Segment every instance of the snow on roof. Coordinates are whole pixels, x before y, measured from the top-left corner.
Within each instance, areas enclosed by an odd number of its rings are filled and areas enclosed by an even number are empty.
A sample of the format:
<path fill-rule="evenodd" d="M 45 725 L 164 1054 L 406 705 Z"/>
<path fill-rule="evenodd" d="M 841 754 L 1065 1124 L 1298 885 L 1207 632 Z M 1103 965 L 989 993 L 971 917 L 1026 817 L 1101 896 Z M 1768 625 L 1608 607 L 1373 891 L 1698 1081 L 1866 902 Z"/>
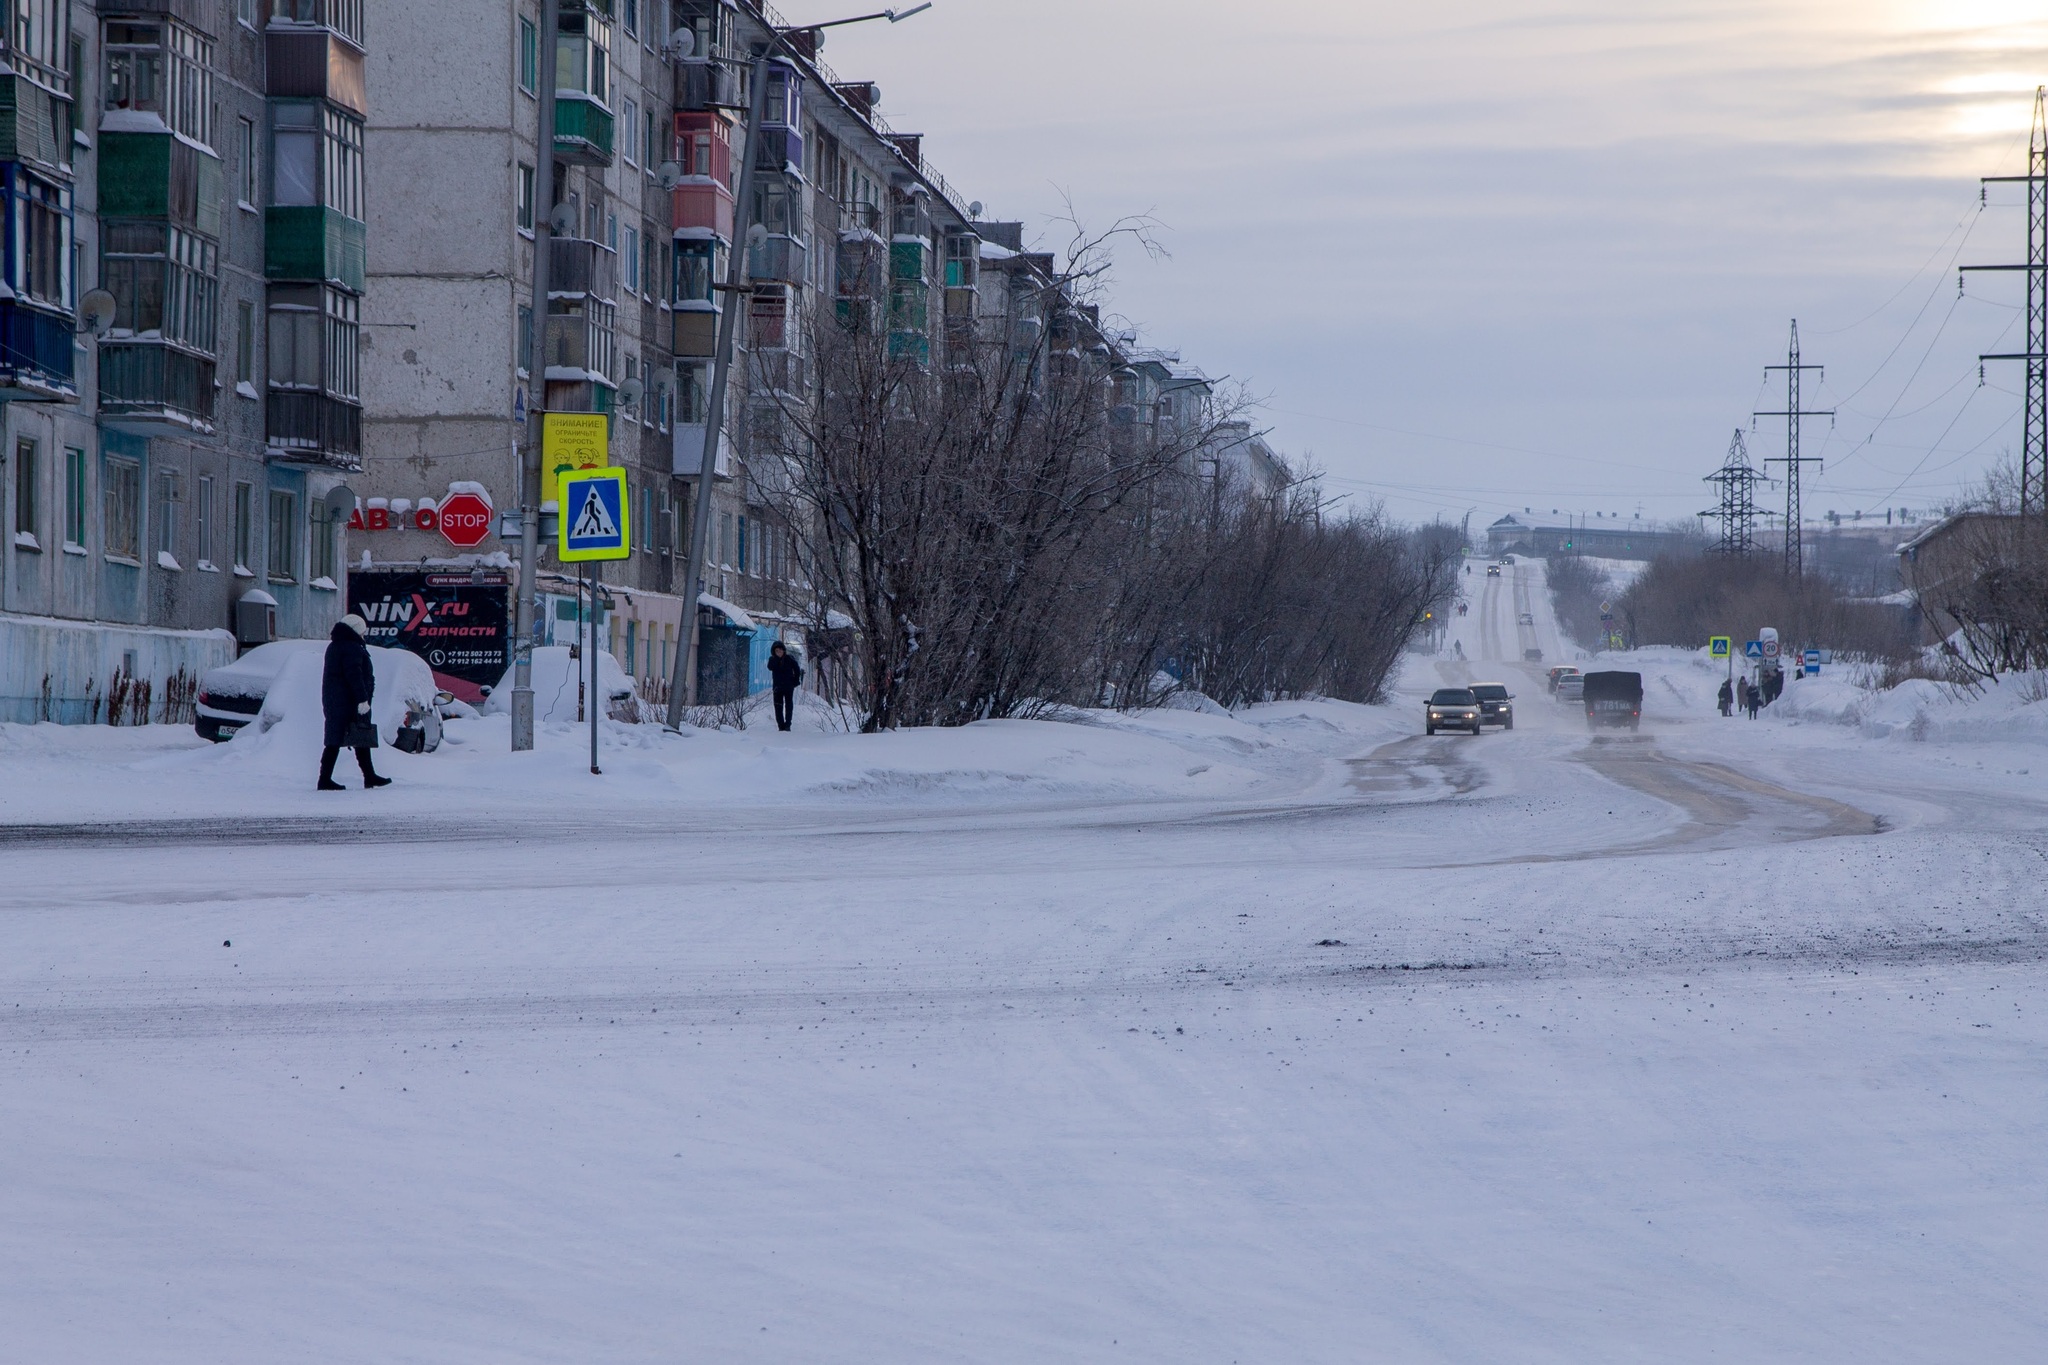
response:
<path fill-rule="evenodd" d="M 1019 254 L 1000 244 L 984 238 L 980 240 L 979 257 L 983 260 L 999 260 L 1011 258 Z"/>
<path fill-rule="evenodd" d="M 747 612 L 737 606 L 707 593 L 699 593 L 698 602 L 699 606 L 707 606 L 724 614 L 732 625 L 741 629 L 757 629 L 756 622 Z"/>

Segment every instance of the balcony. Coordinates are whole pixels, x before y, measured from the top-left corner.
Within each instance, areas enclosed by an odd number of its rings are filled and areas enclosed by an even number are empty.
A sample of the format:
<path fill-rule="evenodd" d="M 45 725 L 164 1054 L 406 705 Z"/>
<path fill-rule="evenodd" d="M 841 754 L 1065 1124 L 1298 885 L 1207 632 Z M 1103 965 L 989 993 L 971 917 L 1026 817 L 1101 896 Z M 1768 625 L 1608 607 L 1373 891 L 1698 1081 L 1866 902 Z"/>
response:
<path fill-rule="evenodd" d="M 110 427 L 140 435 L 171 435 L 212 434 L 215 391 L 215 360 L 157 342 L 101 342 L 99 349 L 99 403 L 102 420 Z"/>
<path fill-rule="evenodd" d="M 618 264 L 616 254 L 596 241 L 576 238 L 550 237 L 549 293 L 551 297 L 586 295 L 614 302 L 618 296 Z"/>
<path fill-rule="evenodd" d="M 367 113 L 363 50 L 358 42 L 329 27 L 291 25 L 283 26 L 274 18 L 266 32 L 266 94 L 276 98 L 323 98 L 360 116 Z"/>
<path fill-rule="evenodd" d="M 71 162 L 71 105 L 21 75 L 0 73 L 0 161 L 26 162 L 48 172 L 68 172 Z"/>
<path fill-rule="evenodd" d="M 559 91 L 555 108 L 555 147 L 557 158 L 568 164 L 596 167 L 609 167 L 614 159 L 614 115 L 600 103 L 571 91 Z"/>
<path fill-rule="evenodd" d="M 125 218 L 163 219 L 217 240 L 221 234 L 221 207 L 224 196 L 221 163 L 217 157 L 167 133 L 101 131 L 98 161 L 99 215 L 102 219 Z"/>
<path fill-rule="evenodd" d="M 677 357 L 699 358 L 710 357 L 716 353 L 716 340 L 720 313 L 712 306 L 679 305 L 672 313 L 672 343 L 668 349 Z"/>
<path fill-rule="evenodd" d="M 672 192 L 673 227 L 695 233 L 710 233 L 730 243 L 734 232 L 734 201 L 724 185 L 709 178 L 687 180 Z"/>
<path fill-rule="evenodd" d="M 271 388 L 266 397 L 266 433 L 269 455 L 297 463 L 309 463 L 353 472 L 361 469 L 361 405 L 320 392 Z"/>
<path fill-rule="evenodd" d="M 359 50 L 364 46 L 364 18 L 365 0 L 287 0 L 283 5 L 272 3 L 268 32 L 314 29 L 331 31 L 347 39 Z"/>
<path fill-rule="evenodd" d="M 755 283 L 801 283 L 804 279 L 806 249 L 803 242 L 793 237 L 776 235 L 754 235 L 750 233 L 747 262 L 748 275 Z"/>
<path fill-rule="evenodd" d="M 926 268 L 930 253 L 928 245 L 922 239 L 910 240 L 899 238 L 892 242 L 890 249 L 891 279 L 898 281 L 922 282 L 927 279 Z"/>
<path fill-rule="evenodd" d="M 687 111 L 701 111 L 706 109 L 744 107 L 744 102 L 739 98 L 737 76 L 731 67 L 706 61 L 686 60 L 679 65 L 676 87 L 678 108 Z"/>
<path fill-rule="evenodd" d="M 16 299 L 0 300 L 0 400 L 59 402 L 74 402 L 78 398 L 74 370 L 74 343 L 72 321 L 68 315 L 41 310 Z"/>
<path fill-rule="evenodd" d="M 366 225 L 323 206 L 273 206 L 265 208 L 265 276 L 272 280 L 332 282 L 359 294 L 365 287 L 366 257 Z"/>

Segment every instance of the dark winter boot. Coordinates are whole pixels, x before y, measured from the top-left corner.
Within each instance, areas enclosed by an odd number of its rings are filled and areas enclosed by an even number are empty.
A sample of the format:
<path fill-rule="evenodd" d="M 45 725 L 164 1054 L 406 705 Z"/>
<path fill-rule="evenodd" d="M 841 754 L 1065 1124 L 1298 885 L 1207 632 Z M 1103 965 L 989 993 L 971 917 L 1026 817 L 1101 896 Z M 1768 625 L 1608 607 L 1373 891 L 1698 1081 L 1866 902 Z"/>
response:
<path fill-rule="evenodd" d="M 357 748 L 356 755 L 361 770 L 365 789 L 372 789 L 390 785 L 392 779 L 377 775 L 374 769 L 368 748 Z"/>
<path fill-rule="evenodd" d="M 335 747 L 328 747 L 323 749 L 320 766 L 319 779 L 316 791 L 339 791 L 344 789 L 340 784 L 333 781 L 332 774 L 340 750 Z"/>

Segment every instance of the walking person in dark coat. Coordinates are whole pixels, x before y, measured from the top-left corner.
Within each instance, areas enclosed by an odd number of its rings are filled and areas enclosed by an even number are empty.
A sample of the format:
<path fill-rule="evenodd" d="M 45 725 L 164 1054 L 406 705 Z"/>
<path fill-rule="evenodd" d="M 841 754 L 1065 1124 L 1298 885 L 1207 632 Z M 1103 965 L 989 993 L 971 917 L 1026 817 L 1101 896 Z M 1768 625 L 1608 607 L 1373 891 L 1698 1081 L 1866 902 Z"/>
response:
<path fill-rule="evenodd" d="M 334 626 L 325 656 L 322 686 L 324 742 L 317 789 L 323 791 L 344 790 L 332 777 L 342 747 L 353 747 L 366 789 L 388 785 L 391 779 L 377 775 L 369 752 L 377 740 L 370 710 L 374 692 L 374 671 L 365 641 L 366 625 L 361 616 L 351 613 Z M 367 737 L 367 743 L 351 743 Z"/>
<path fill-rule="evenodd" d="M 1718 698 L 1718 706 L 1720 714 L 1725 718 L 1732 716 L 1733 698 L 1732 682 L 1724 680 L 1719 689 Z"/>
<path fill-rule="evenodd" d="M 1751 685 L 1746 688 L 1745 704 L 1750 719 L 1756 719 L 1765 700 L 1763 688 L 1756 685 Z"/>
<path fill-rule="evenodd" d="M 771 675 L 774 712 L 779 731 L 791 731 L 793 719 L 793 699 L 798 686 L 803 679 L 805 671 L 780 641 L 771 646 L 767 667 Z"/>

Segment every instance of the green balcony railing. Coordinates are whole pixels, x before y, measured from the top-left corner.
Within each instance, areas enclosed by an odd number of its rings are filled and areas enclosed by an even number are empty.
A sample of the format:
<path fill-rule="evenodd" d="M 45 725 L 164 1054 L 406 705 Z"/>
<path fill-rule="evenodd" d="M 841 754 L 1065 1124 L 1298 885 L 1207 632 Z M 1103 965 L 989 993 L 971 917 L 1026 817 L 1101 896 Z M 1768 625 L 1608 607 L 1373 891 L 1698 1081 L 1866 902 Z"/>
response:
<path fill-rule="evenodd" d="M 614 116 L 602 104 L 564 92 L 558 97 L 555 109 L 555 149 L 558 158 L 571 164 L 590 166 L 609 166 L 613 160 L 614 134 Z"/>
<path fill-rule="evenodd" d="M 265 275 L 272 280 L 332 282 L 359 293 L 365 289 L 366 257 L 366 225 L 322 206 L 269 206 L 265 211 Z"/>
<path fill-rule="evenodd" d="M 216 239 L 221 235 L 222 173 L 219 158 L 167 133 L 102 132 L 98 157 L 98 212 L 102 218 L 163 219 Z"/>

